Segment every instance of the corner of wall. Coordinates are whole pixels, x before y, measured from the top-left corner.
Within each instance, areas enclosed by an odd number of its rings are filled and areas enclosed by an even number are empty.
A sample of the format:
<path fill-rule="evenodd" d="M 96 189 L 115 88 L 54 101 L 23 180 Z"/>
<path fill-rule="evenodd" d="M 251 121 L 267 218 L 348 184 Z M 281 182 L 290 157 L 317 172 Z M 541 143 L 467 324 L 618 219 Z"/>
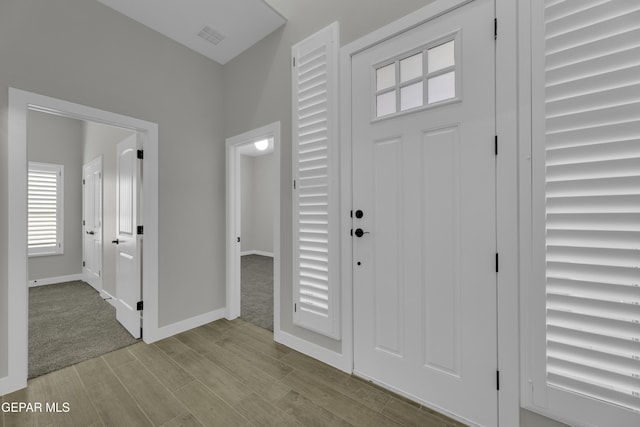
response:
<path fill-rule="evenodd" d="M 8 101 L 6 88 L 2 88 L 0 92 L 0 184 L 0 202 L 0 241 L 4 242 L 8 242 L 8 203 L 4 203 L 8 198 L 7 189 L 8 177 L 7 173 L 8 165 L 7 112 Z M 0 285 L 0 378 L 8 376 L 8 278 L 6 273 L 8 269 L 8 247 L 4 243 L 0 248 Z"/>

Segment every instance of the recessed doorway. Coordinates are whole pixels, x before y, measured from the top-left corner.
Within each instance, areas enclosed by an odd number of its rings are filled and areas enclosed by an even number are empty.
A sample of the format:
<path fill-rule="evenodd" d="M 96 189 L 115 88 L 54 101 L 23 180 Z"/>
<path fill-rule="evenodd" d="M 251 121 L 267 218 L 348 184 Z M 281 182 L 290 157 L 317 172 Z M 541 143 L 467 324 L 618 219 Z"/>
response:
<path fill-rule="evenodd" d="M 227 139 L 227 301 L 228 319 L 241 317 L 253 324 L 272 331 L 279 327 L 279 281 L 280 259 L 279 255 L 280 203 L 280 167 L 279 150 L 280 126 L 279 122 Z"/>
<path fill-rule="evenodd" d="M 27 301 L 28 266 L 27 245 L 27 118 L 29 111 L 38 111 L 70 118 L 106 124 L 129 130 L 137 134 L 145 155 L 142 188 L 146 201 L 140 214 L 144 223 L 145 239 L 145 249 L 142 261 L 142 290 L 145 297 L 143 323 L 145 342 L 153 342 L 158 337 L 158 212 L 158 125 L 153 123 L 13 88 L 9 88 L 8 135 L 8 150 L 9 166 L 8 170 L 9 192 L 9 227 L 8 244 L 13 250 L 9 252 L 8 273 L 9 284 L 8 291 L 8 340 L 9 344 L 8 359 L 8 376 L 3 385 L 3 394 L 26 387 L 28 371 L 28 317 L 29 313 Z"/>

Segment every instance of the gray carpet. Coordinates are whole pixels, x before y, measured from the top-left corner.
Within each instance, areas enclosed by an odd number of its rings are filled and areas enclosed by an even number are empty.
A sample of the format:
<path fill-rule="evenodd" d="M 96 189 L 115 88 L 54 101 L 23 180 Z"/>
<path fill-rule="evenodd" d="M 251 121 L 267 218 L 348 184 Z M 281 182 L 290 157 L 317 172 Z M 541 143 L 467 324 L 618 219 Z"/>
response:
<path fill-rule="evenodd" d="M 273 331 L 273 258 L 256 255 L 247 255 L 241 257 L 241 318 L 251 323 L 268 330 Z"/>
<path fill-rule="evenodd" d="M 81 281 L 73 281 L 59 284 L 29 288 L 29 378 L 33 378 L 132 344 L 137 341 L 116 321 L 115 308 L 101 298 L 99 294 L 89 285 Z"/>

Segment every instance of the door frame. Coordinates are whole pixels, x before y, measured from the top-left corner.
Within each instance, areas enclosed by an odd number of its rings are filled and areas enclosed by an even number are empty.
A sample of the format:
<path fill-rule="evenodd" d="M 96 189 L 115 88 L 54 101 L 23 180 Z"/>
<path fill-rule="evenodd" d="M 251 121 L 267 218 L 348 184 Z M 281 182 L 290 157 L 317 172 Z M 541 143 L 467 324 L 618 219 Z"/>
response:
<path fill-rule="evenodd" d="M 101 155 L 87 162 L 82 165 L 83 184 L 82 189 L 82 214 L 83 224 L 82 253 L 84 259 L 85 249 L 85 221 L 86 219 L 85 204 L 86 186 L 84 182 L 85 168 L 93 164 L 98 164 L 101 178 L 100 181 L 100 227 L 100 236 L 101 246 L 102 246 L 100 255 L 101 259 L 100 261 L 101 271 L 102 271 L 104 247 L 103 219 L 104 215 L 104 199 L 103 194 L 104 188 L 102 179 L 103 169 L 103 156 Z M 98 288 L 94 287 L 94 289 L 100 293 L 101 297 L 106 298 L 103 289 L 103 282 L 101 273 L 100 272 Z M 83 264 L 82 276 L 84 281 L 93 287 L 87 279 L 87 275 L 85 275 L 85 269 Z"/>
<path fill-rule="evenodd" d="M 145 228 L 145 248 L 143 258 L 143 291 L 145 299 L 145 313 L 143 317 L 144 341 L 150 343 L 158 339 L 158 146 L 158 124 L 10 87 L 8 105 L 8 198 L 11 202 L 8 211 L 8 355 L 8 376 L 0 393 L 6 393 L 26 387 L 28 371 L 28 331 L 27 254 L 27 118 L 29 110 L 44 112 L 71 118 L 96 122 L 135 131 L 142 135 L 145 152 L 145 161 L 143 187 L 145 201 L 142 215 Z"/>
<path fill-rule="evenodd" d="M 498 423 L 502 426 L 519 426 L 520 412 L 519 319 L 518 216 L 517 212 L 518 200 L 518 169 L 519 153 L 517 144 L 519 133 L 517 118 L 520 106 L 518 95 L 518 57 L 519 24 L 518 2 L 511 0 L 494 0 L 498 30 L 496 42 L 496 131 L 500 142 L 496 165 L 496 195 L 497 249 L 500 254 L 500 270 L 497 276 L 497 305 L 498 369 L 500 373 L 500 390 L 498 396 Z M 341 123 L 340 127 L 341 199 L 341 237 L 342 263 L 341 267 L 343 336 L 342 348 L 344 360 L 350 362 L 353 371 L 353 265 L 351 228 L 352 222 L 349 213 L 352 208 L 352 105 L 351 101 L 352 57 L 361 52 L 400 34 L 445 14 L 475 0 L 437 0 L 430 4 L 342 47 L 340 53 L 340 84 L 341 88 L 340 99 Z M 488 29 L 492 28 L 494 23 L 489 22 Z"/>
<path fill-rule="evenodd" d="M 274 150 L 274 204 L 273 245 L 274 265 L 273 269 L 274 301 L 274 334 L 277 335 L 280 330 L 280 239 L 281 169 L 280 150 L 281 128 L 279 121 L 226 139 L 226 204 L 227 208 L 226 225 L 226 270 L 227 280 L 226 295 L 227 319 L 232 320 L 240 316 L 241 298 L 240 245 L 236 238 L 241 235 L 241 216 L 240 147 L 264 138 L 273 138 Z"/>

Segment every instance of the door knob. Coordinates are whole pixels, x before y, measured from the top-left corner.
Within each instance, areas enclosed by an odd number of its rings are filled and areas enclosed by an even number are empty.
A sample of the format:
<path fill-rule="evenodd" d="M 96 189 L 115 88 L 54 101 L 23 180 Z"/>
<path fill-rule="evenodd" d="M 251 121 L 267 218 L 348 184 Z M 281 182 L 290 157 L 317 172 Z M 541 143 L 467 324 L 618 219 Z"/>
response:
<path fill-rule="evenodd" d="M 359 228 L 355 230 L 355 235 L 360 238 L 361 237 L 365 234 L 369 234 L 369 232 L 366 232 L 360 228 Z"/>
<path fill-rule="evenodd" d="M 113 240 L 112 243 L 114 244 L 118 244 L 120 243 L 119 239 L 115 239 L 117 240 Z"/>

